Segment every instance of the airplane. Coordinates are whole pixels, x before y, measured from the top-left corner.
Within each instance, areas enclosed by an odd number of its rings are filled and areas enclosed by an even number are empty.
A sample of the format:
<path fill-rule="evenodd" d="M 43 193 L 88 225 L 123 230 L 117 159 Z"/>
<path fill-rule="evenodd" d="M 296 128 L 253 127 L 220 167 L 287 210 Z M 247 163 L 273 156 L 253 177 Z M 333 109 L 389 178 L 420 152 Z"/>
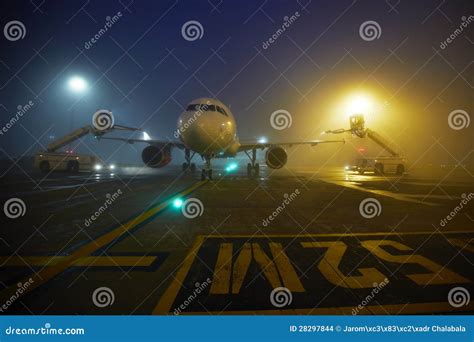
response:
<path fill-rule="evenodd" d="M 257 149 L 266 150 L 265 161 L 268 167 L 272 169 L 280 169 L 286 164 L 288 157 L 284 147 L 304 144 L 313 146 L 323 143 L 344 143 L 344 140 L 313 140 L 297 142 L 282 142 L 276 143 L 256 141 L 241 142 L 238 137 L 236 121 L 232 112 L 225 104 L 218 100 L 211 98 L 199 98 L 192 101 L 187 105 L 185 110 L 180 116 L 177 123 L 177 129 L 174 135 L 180 141 L 173 141 L 149 139 L 133 139 L 114 137 L 102 137 L 102 139 L 125 141 L 132 144 L 137 142 L 149 144 L 142 152 L 141 156 L 145 165 L 154 168 L 162 168 L 171 162 L 171 148 L 178 148 L 185 151 L 185 161 L 182 165 L 183 171 L 189 170 L 195 171 L 196 167 L 192 160 L 197 153 L 206 162 L 201 174 L 201 179 L 212 179 L 212 173 L 211 160 L 217 158 L 229 158 L 234 157 L 239 153 L 244 152 L 250 160 L 247 166 L 247 174 L 259 174 L 260 166 L 256 159 L 256 153 Z M 93 123 L 96 128 L 100 126 L 100 120 L 104 119 L 103 115 L 109 114 L 109 121 L 113 123 L 112 112 L 100 111 L 94 114 Z"/>

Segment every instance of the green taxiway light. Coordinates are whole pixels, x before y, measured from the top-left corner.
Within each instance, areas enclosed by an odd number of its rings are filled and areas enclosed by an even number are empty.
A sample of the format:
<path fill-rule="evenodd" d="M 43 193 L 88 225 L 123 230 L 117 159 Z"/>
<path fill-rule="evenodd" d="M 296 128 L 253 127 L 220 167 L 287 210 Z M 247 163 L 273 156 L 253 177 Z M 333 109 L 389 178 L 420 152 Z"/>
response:
<path fill-rule="evenodd" d="M 238 166 L 237 163 L 233 163 L 229 164 L 225 169 L 228 173 L 229 172 L 236 170 Z"/>
<path fill-rule="evenodd" d="M 179 198 L 175 199 L 173 202 L 173 206 L 176 208 L 180 208 L 183 204 L 183 200 Z"/>

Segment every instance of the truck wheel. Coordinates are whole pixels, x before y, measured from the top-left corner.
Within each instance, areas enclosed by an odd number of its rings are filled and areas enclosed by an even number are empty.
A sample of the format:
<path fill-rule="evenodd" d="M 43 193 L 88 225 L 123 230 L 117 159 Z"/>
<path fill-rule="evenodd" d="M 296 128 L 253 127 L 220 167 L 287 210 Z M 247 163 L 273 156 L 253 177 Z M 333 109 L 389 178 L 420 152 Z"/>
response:
<path fill-rule="evenodd" d="M 69 161 L 67 165 L 67 171 L 73 173 L 77 173 L 79 170 L 79 163 L 76 161 Z"/>
<path fill-rule="evenodd" d="M 39 166 L 39 167 L 41 171 L 41 172 L 46 173 L 50 171 L 50 165 L 48 161 L 42 161 Z"/>
<path fill-rule="evenodd" d="M 405 173 L 405 169 L 404 165 L 400 164 L 397 166 L 396 173 L 398 175 L 403 175 L 404 171 Z"/>
<path fill-rule="evenodd" d="M 375 165 L 375 174 L 378 175 L 382 175 L 384 173 L 384 169 L 383 164 L 378 163 L 376 164 Z"/>

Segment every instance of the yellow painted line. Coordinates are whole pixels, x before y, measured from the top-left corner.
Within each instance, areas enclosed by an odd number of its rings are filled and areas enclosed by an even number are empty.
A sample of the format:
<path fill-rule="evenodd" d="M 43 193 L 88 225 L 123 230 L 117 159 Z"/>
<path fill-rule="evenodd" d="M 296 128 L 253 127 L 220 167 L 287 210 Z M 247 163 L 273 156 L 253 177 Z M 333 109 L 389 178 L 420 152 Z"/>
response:
<path fill-rule="evenodd" d="M 65 257 L 63 260 L 54 265 L 45 267 L 36 273 L 26 277 L 20 282 L 24 283 L 28 281 L 32 283 L 28 288 L 24 290 L 24 294 L 30 292 L 56 276 L 75 264 L 78 259 L 88 256 L 121 236 L 141 223 L 162 211 L 172 202 L 166 201 L 151 208 L 128 221 L 124 224 L 83 246 L 70 255 Z M 17 288 L 16 284 L 7 288 L 0 292 L 0 299 L 4 302 L 17 292 Z M 172 197 L 181 197 L 187 195 L 207 182 L 207 180 L 199 182 Z"/>
<path fill-rule="evenodd" d="M 396 315 L 419 314 L 441 313 L 448 312 L 462 312 L 474 310 L 474 302 L 459 308 L 454 308 L 447 302 L 431 302 L 427 303 L 394 304 L 380 305 L 373 305 L 367 306 L 358 312 L 359 315 L 366 315 L 370 314 L 379 315 Z M 205 314 L 218 315 L 298 315 L 352 315 L 352 310 L 356 309 L 356 306 L 347 307 L 340 307 L 293 309 L 267 310 L 256 310 L 226 311 L 182 312 L 181 315 L 201 315 Z"/>
<path fill-rule="evenodd" d="M 200 248 L 204 240 L 204 236 L 198 236 L 194 242 L 191 248 L 184 261 L 182 262 L 181 267 L 177 273 L 173 278 L 172 282 L 161 297 L 160 300 L 153 311 L 153 315 L 166 314 L 169 312 L 178 293 L 192 265 L 196 255 Z"/>
<path fill-rule="evenodd" d="M 84 267 L 146 267 L 152 265 L 157 258 L 156 256 L 90 256 L 77 259 L 77 261 L 71 266 Z M 65 260 L 66 256 L 16 256 L 12 257 L 0 257 L 0 268 L 5 267 L 28 267 L 26 266 L 36 267 L 53 266 Z"/>
<path fill-rule="evenodd" d="M 414 198 L 399 194 L 390 191 L 380 190 L 376 190 L 364 188 L 354 184 L 349 183 L 345 181 L 329 180 L 330 179 L 320 178 L 320 180 L 329 183 L 345 187 L 364 192 L 372 193 L 378 195 L 392 198 L 397 200 L 416 203 L 431 206 L 438 206 L 439 204 L 423 201 L 418 200 Z"/>
<path fill-rule="evenodd" d="M 232 278 L 233 282 L 231 290 L 233 294 L 238 294 L 240 291 L 242 285 L 245 278 L 245 275 L 250 264 L 252 257 L 252 251 L 250 243 L 245 243 L 242 247 L 240 252 L 236 259 L 234 267 L 232 271 Z M 232 268 L 232 256 L 230 262 L 228 266 Z M 220 267 L 220 265 L 216 265 L 216 267 Z M 212 281 L 214 282 L 215 277 Z M 216 277 L 216 281 L 218 280 Z"/>
<path fill-rule="evenodd" d="M 222 239 L 233 238 L 250 238 L 248 237 L 257 238 L 292 238 L 299 237 L 303 238 L 322 237 L 341 237 L 364 236 L 388 236 L 411 235 L 431 235 L 464 234 L 474 234 L 474 231 L 470 230 L 465 231 L 446 231 L 442 232 L 436 231 L 435 232 L 431 231 L 403 232 L 379 232 L 341 233 L 332 233 L 310 234 L 267 234 L 263 235 L 241 234 L 229 234 L 219 235 L 215 234 L 205 235 L 206 238 L 218 238 Z"/>
<path fill-rule="evenodd" d="M 214 270 L 210 292 L 212 294 L 226 294 L 229 292 L 232 267 L 233 247 L 231 243 L 222 243 L 220 246 L 215 267 Z M 234 279 L 236 278 L 234 274 Z"/>
<path fill-rule="evenodd" d="M 285 251 L 280 243 L 274 243 L 269 243 L 271 252 L 273 256 L 278 270 L 283 282 L 284 287 L 288 288 L 292 292 L 306 292 L 292 264 Z"/>

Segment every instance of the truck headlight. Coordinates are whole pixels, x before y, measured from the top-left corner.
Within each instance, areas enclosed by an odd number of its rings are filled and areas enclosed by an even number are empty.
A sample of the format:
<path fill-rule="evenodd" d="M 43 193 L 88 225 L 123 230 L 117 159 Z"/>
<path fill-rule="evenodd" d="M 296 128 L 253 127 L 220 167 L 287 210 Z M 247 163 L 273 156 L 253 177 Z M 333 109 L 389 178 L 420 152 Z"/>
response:
<path fill-rule="evenodd" d="M 98 171 L 102 169 L 102 165 L 100 164 L 95 164 L 94 167 L 95 170 Z"/>
<path fill-rule="evenodd" d="M 114 164 L 110 164 L 109 167 L 110 170 L 114 170 L 115 169 L 115 165 Z"/>

